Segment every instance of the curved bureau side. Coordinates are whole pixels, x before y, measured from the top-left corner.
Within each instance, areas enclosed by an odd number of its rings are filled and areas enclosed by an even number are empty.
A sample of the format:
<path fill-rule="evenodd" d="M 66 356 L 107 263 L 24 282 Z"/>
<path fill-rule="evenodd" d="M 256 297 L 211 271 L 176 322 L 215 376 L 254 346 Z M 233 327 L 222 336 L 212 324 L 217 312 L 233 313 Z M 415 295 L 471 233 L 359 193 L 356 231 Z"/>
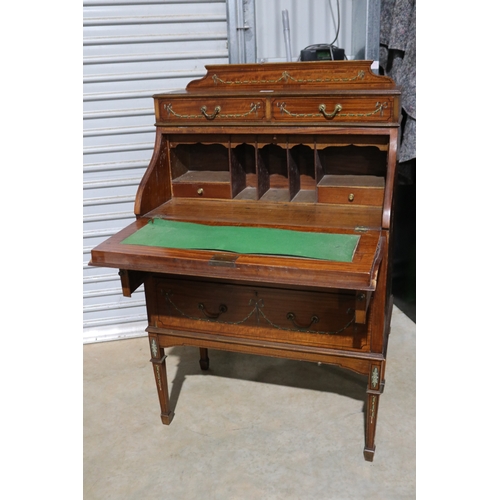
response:
<path fill-rule="evenodd" d="M 391 216 L 393 201 L 394 190 L 396 179 L 397 150 L 398 146 L 398 140 L 399 128 L 394 128 L 390 130 L 390 138 L 387 162 L 386 188 L 384 198 L 382 220 L 382 228 L 386 229 L 390 229 L 391 225 Z"/>
<path fill-rule="evenodd" d="M 161 129 L 157 128 L 155 144 L 152 158 L 148 167 L 139 185 L 136 196 L 134 210 L 136 217 L 142 216 L 169 200 L 171 197 L 171 187 L 168 169 L 168 156 L 167 137 L 163 134 Z"/>

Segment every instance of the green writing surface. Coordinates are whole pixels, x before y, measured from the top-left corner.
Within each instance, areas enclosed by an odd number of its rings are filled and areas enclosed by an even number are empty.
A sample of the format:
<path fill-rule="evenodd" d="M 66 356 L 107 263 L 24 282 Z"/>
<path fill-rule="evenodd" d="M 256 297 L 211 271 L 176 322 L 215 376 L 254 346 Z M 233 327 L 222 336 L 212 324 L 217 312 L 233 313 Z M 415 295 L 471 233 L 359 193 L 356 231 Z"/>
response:
<path fill-rule="evenodd" d="M 122 244 L 137 245 L 168 248 L 225 251 L 243 254 L 256 254 L 298 257 L 345 262 L 351 262 L 359 240 L 359 235 L 308 232 L 258 227 L 226 226 L 215 226 L 158 219 L 154 219 L 121 242 Z"/>

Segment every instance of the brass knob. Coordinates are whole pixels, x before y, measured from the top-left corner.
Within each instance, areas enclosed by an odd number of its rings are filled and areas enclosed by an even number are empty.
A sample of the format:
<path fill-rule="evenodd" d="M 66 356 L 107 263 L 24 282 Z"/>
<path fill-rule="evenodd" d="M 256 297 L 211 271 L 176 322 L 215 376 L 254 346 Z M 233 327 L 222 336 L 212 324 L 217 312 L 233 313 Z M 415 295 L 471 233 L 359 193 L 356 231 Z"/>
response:
<path fill-rule="evenodd" d="M 352 192 L 350 195 L 349 193 L 348 199 L 351 203 L 354 199 L 354 195 Z"/>
<path fill-rule="evenodd" d="M 203 192 L 203 188 L 199 188 L 197 191 L 198 195 L 202 196 L 204 191 Z"/>

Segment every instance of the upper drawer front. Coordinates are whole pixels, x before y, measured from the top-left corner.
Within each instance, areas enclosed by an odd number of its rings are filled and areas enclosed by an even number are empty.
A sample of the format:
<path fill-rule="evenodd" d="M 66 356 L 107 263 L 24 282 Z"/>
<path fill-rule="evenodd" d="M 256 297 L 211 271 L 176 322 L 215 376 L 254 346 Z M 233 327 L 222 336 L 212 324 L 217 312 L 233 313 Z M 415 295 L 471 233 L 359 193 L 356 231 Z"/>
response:
<path fill-rule="evenodd" d="M 329 293 L 235 285 L 173 278 L 156 280 L 155 288 L 157 317 L 152 319 L 160 327 L 251 339 L 258 339 L 302 345 L 306 345 L 364 351 L 368 349 L 367 330 L 366 324 L 355 323 L 354 314 L 356 303 L 354 292 L 337 293 L 333 292 Z"/>
<path fill-rule="evenodd" d="M 393 115 L 394 102 L 392 97 L 381 96 L 377 97 L 343 97 L 309 97 L 301 99 L 296 97 L 276 99 L 272 103 L 272 116 L 274 120 L 287 122 L 291 121 L 333 123 L 340 122 L 369 123 L 391 123 L 396 119 Z"/>
<path fill-rule="evenodd" d="M 211 124 L 223 121 L 259 121 L 265 119 L 265 104 L 263 100 L 255 99 L 216 97 L 211 97 L 207 98 L 159 99 L 159 122 L 170 122 L 207 123 Z"/>

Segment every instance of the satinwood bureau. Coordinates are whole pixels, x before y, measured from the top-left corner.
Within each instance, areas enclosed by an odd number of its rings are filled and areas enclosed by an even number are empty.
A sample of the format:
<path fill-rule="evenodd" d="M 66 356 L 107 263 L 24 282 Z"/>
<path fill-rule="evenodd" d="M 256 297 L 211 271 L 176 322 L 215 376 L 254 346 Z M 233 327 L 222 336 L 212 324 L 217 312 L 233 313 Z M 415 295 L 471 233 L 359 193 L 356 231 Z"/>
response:
<path fill-rule="evenodd" d="M 338 365 L 367 377 L 364 459 L 373 461 L 379 400 L 383 385 L 392 307 L 391 290 L 391 227 L 400 116 L 400 91 L 390 78 L 373 74 L 370 61 L 314 62 L 207 66 L 206 77 L 191 82 L 184 91 L 155 95 L 156 141 L 152 158 L 137 191 L 135 206 L 136 221 L 92 250 L 90 265 L 118 268 L 125 297 L 144 284 L 148 319 L 148 339 L 163 424 L 169 424 L 174 416 L 169 403 L 165 349 L 175 345 L 199 346 L 201 369 L 209 368 L 208 348 Z"/>

